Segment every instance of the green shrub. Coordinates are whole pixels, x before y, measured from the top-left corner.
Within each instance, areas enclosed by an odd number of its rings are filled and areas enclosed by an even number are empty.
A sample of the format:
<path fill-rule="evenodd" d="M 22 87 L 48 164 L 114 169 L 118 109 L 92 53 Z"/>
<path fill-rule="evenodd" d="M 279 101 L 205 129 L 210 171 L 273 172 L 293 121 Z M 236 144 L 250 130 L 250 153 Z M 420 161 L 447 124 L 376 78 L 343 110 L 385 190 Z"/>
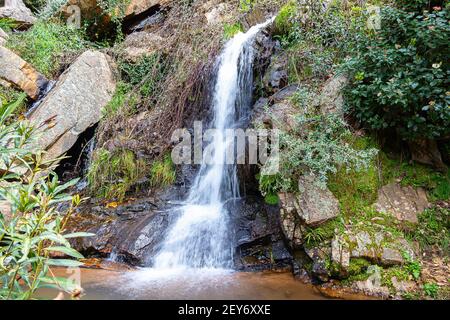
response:
<path fill-rule="evenodd" d="M 296 191 L 298 178 L 303 174 L 313 173 L 316 177 L 316 183 L 322 188 L 326 187 L 329 176 L 338 172 L 339 168 L 345 166 L 349 169 L 352 168 L 357 171 L 363 170 L 368 167 L 370 162 L 376 154 L 377 150 L 373 148 L 365 150 L 358 150 L 354 148 L 347 142 L 351 134 L 345 122 L 337 115 L 331 114 L 325 116 L 321 115 L 317 116 L 305 116 L 301 115 L 296 118 L 296 126 L 292 132 L 280 132 L 280 171 L 277 175 L 269 176 L 259 175 L 260 190 L 270 193 Z"/>
<path fill-rule="evenodd" d="M 145 172 L 146 162 L 136 157 L 133 152 L 123 149 L 118 149 L 113 152 L 110 152 L 104 149 L 99 149 L 94 152 L 93 159 L 88 172 L 87 176 L 91 193 L 99 197 L 109 199 L 115 199 L 119 201 L 123 201 L 128 191 L 141 179 L 145 176 Z"/>
<path fill-rule="evenodd" d="M 86 48 L 87 44 L 85 40 L 82 30 L 71 27 L 60 23 L 47 21 L 45 22 L 39 21 L 27 31 L 22 33 L 16 33 L 10 36 L 6 45 L 21 56 L 23 59 L 31 64 L 39 71 L 47 77 L 53 77 L 60 67 L 59 60 L 64 53 L 74 53 Z"/>
<path fill-rule="evenodd" d="M 231 24 L 226 23 L 224 26 L 224 36 L 225 40 L 231 39 L 232 37 L 238 33 L 243 31 L 243 29 L 242 25 L 238 22 L 237 23 Z"/>
<path fill-rule="evenodd" d="M 15 22 L 15 20 L 8 18 L 0 18 L 0 28 L 6 32 L 9 32 L 17 26 L 17 22 Z"/>
<path fill-rule="evenodd" d="M 423 286 L 423 290 L 426 296 L 433 298 L 435 298 L 438 296 L 439 286 L 435 283 L 425 283 Z"/>
<path fill-rule="evenodd" d="M 279 198 L 277 194 L 266 194 L 264 198 L 265 203 L 271 205 L 278 205 L 279 203 Z"/>
<path fill-rule="evenodd" d="M 346 69 L 352 76 L 350 85 L 346 92 L 347 109 L 366 127 L 375 130 L 395 129 L 401 137 L 408 140 L 427 137 L 433 139 L 448 136 L 450 132 L 450 94 L 448 90 L 449 82 L 449 62 L 450 50 L 447 42 L 450 36 L 449 11 L 446 7 L 428 12 L 416 11 L 411 13 L 411 7 L 403 8 L 384 7 L 381 11 L 382 28 L 374 34 L 361 36 L 354 51 L 355 57 L 346 62 Z M 416 5 L 424 1 L 415 1 Z"/>
<path fill-rule="evenodd" d="M 58 259 L 50 258 L 51 253 L 61 253 L 69 257 L 79 259 L 84 257 L 71 247 L 68 239 L 78 237 L 92 235 L 85 233 L 65 234 L 65 226 L 75 207 L 80 204 L 81 200 L 79 196 L 71 196 L 65 193 L 78 181 L 73 180 L 63 184 L 59 183 L 57 175 L 48 169 L 56 164 L 55 160 L 42 162 L 42 152 L 35 149 L 34 130 L 26 123 L 22 121 L 8 121 L 20 104 L 20 100 L 9 103 L 0 100 L 0 169 L 0 200 L 10 206 L 11 212 L 0 211 L 0 300 L 7 299 L 33 299 L 36 290 L 44 287 L 56 289 L 55 293 L 64 291 L 74 296 L 81 294 L 81 289 L 78 284 L 71 280 L 60 277 L 55 277 L 49 270 L 50 266 L 78 267 L 83 263 L 70 259 Z M 23 176 L 14 172 L 19 169 L 30 169 L 24 182 Z"/>
<path fill-rule="evenodd" d="M 292 27 L 294 22 L 293 19 L 295 18 L 297 10 L 297 3 L 295 0 L 291 0 L 281 8 L 276 18 L 274 23 L 275 29 L 275 34 L 281 35 L 285 35 L 290 33 Z"/>

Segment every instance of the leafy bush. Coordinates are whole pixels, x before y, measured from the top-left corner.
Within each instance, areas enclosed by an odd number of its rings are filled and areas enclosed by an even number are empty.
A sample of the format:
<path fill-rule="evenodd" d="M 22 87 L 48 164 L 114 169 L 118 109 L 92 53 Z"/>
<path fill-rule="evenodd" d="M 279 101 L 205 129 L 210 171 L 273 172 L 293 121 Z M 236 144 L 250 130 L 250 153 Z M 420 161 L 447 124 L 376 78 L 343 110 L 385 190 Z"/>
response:
<path fill-rule="evenodd" d="M 423 290 L 425 294 L 426 295 L 432 298 L 436 298 L 438 294 L 439 288 L 439 286 L 435 283 L 425 283 L 423 286 Z"/>
<path fill-rule="evenodd" d="M 6 45 L 14 51 L 26 61 L 33 65 L 39 71 L 47 77 L 51 77 L 58 71 L 60 66 L 58 59 L 62 54 L 69 53 L 73 53 L 83 49 L 87 46 L 82 30 L 69 26 L 55 22 L 43 21 L 38 22 L 26 32 L 13 34 L 8 40 Z"/>
<path fill-rule="evenodd" d="M 449 80 L 449 52 L 448 40 L 450 36 L 450 27 L 448 23 L 450 17 L 448 8 L 436 7 L 430 12 L 419 10 L 411 12 L 412 6 L 408 6 L 399 8 L 385 7 L 381 10 L 382 28 L 372 35 L 361 35 L 354 52 L 355 57 L 346 62 L 346 69 L 353 75 L 351 84 L 346 92 L 347 108 L 359 121 L 367 127 L 374 130 L 395 129 L 404 139 L 429 138 L 434 139 L 450 135 L 450 94 L 448 90 Z M 421 5 L 424 1 L 409 2 L 415 7 Z M 408 2 L 400 1 L 400 5 Z"/>
<path fill-rule="evenodd" d="M 297 117 L 297 125 L 293 132 L 280 132 L 280 170 L 279 174 L 267 178 L 263 175 L 259 177 L 260 187 L 263 193 L 272 193 L 280 191 L 294 191 L 297 187 L 297 181 L 301 174 L 313 173 L 317 179 L 317 184 L 322 187 L 326 187 L 329 175 L 337 172 L 340 167 L 345 166 L 349 169 L 352 168 L 357 171 L 362 170 L 368 166 L 370 161 L 376 154 L 377 150 L 373 148 L 365 150 L 355 150 L 347 140 L 352 135 L 345 123 L 338 115 L 330 114 L 325 116 L 321 115 L 308 117 L 302 115 Z M 271 179 L 270 184 L 265 183 L 265 179 Z"/>
<path fill-rule="evenodd" d="M 64 278 L 55 277 L 49 268 L 53 266 L 77 267 L 83 264 L 75 260 L 67 259 L 50 259 L 50 253 L 60 253 L 78 259 L 83 257 L 71 247 L 67 239 L 75 237 L 91 235 L 86 233 L 64 234 L 64 227 L 74 209 L 81 201 L 80 196 L 70 196 L 65 193 L 67 189 L 75 184 L 77 180 L 70 181 L 63 185 L 59 184 L 57 175 L 48 169 L 56 163 L 52 161 L 43 162 L 41 152 L 35 150 L 33 146 L 33 129 L 26 123 L 22 121 L 7 122 L 22 101 L 18 100 L 12 103 L 0 102 L 0 178 L 0 199 L 3 203 L 0 213 L 0 299 L 31 299 L 38 288 L 46 286 L 77 295 L 81 292 L 78 284 Z M 23 176 L 17 172 L 22 172 L 28 170 L 27 175 Z"/>

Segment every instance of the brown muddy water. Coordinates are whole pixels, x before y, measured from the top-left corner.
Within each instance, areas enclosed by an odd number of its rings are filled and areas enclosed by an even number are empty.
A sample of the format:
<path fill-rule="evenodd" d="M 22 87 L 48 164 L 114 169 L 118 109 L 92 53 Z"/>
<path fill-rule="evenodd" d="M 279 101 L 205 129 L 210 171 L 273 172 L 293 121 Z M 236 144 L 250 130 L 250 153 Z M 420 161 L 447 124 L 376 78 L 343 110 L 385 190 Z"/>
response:
<path fill-rule="evenodd" d="M 166 271 L 151 269 L 145 269 L 121 272 L 98 269 L 90 269 L 83 268 L 75 270 L 54 269 L 55 276 L 78 277 L 84 290 L 84 296 L 80 299 L 93 300 L 132 300 L 136 299 L 145 300 L 172 299 L 177 300 L 190 299 L 207 300 L 222 299 L 227 300 L 231 299 L 242 300 L 317 300 L 326 299 L 313 286 L 305 284 L 297 280 L 288 272 L 267 272 L 251 273 L 235 272 L 227 270 L 210 270 L 206 269 L 198 270 L 176 270 Z M 58 293 L 49 289 L 43 289 L 38 294 L 39 298 L 53 299 Z M 66 295 L 66 299 L 70 298 Z"/>

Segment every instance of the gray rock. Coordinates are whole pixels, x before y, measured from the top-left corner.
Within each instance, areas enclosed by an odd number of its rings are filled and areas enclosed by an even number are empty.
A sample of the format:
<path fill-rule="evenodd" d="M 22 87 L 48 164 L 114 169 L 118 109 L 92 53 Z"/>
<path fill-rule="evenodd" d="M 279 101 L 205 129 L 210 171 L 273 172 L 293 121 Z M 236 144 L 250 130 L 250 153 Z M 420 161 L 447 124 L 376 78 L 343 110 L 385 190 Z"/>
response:
<path fill-rule="evenodd" d="M 348 82 L 348 78 L 344 75 L 340 75 L 329 79 L 324 85 L 322 89 L 321 93 L 317 99 L 312 104 L 320 107 L 321 113 L 325 115 L 331 113 L 336 113 L 343 114 L 344 99 L 342 93 L 342 89 L 346 86 Z"/>
<path fill-rule="evenodd" d="M 380 231 L 372 234 L 367 231 L 348 230 L 345 234 L 336 235 L 332 241 L 331 246 L 331 260 L 341 266 L 345 269 L 349 267 L 350 263 L 350 258 L 363 258 L 383 265 L 390 266 L 404 263 L 402 252 L 407 252 L 414 260 L 415 254 L 413 248 L 405 239 L 393 237 L 390 233 Z"/>
<path fill-rule="evenodd" d="M 47 151 L 46 158 L 50 159 L 59 157 L 71 148 L 81 133 L 100 120 L 101 110 L 111 99 L 115 89 L 115 80 L 106 55 L 96 51 L 86 51 L 63 73 L 55 86 L 29 118 L 30 122 L 39 128 L 40 135 L 37 143 L 39 147 Z"/>
<path fill-rule="evenodd" d="M 316 226 L 334 218 L 339 214 L 340 210 L 338 201 L 328 188 L 323 189 L 317 186 L 314 182 L 314 176 L 308 175 L 310 176 L 303 176 L 299 179 L 298 186 L 300 194 L 297 197 L 297 212 L 301 219 L 309 226 Z"/>
<path fill-rule="evenodd" d="M 32 66 L 10 50 L 4 47 L 0 46 L 0 80 L 4 80 L 8 85 L 8 83 L 24 91 L 31 98 L 36 100 L 39 96 L 41 91 L 46 87 L 48 80 L 41 74 L 35 70 Z"/>
<path fill-rule="evenodd" d="M 131 61 L 136 62 L 140 58 L 147 55 L 150 55 L 162 49 L 164 45 L 165 40 L 158 35 L 148 32 L 142 31 L 133 33 L 127 36 L 122 45 L 124 46 L 124 58 Z"/>
<path fill-rule="evenodd" d="M 26 7 L 22 0 L 5 0 L 5 6 L 0 8 L 0 18 L 6 18 L 11 19 L 17 23 L 19 28 L 26 28 L 30 26 L 35 23 L 36 19 L 33 15 L 30 9 Z"/>
<path fill-rule="evenodd" d="M 3 46 L 7 41 L 9 37 L 9 36 L 5 31 L 0 28 L 0 46 Z"/>
<path fill-rule="evenodd" d="M 288 82 L 288 71 L 287 73 L 288 65 L 288 59 L 287 55 L 284 54 L 280 55 L 276 55 L 272 57 L 271 62 L 263 78 L 263 84 L 265 88 L 267 93 L 274 93 L 286 86 Z"/>
<path fill-rule="evenodd" d="M 410 186 L 403 187 L 397 183 L 391 183 L 381 188 L 378 193 L 378 198 L 374 206 L 377 211 L 388 213 L 394 216 L 400 221 L 407 221 L 413 223 L 417 223 L 418 221 L 417 215 L 424 211 L 429 205 L 425 189 L 419 188 L 415 189 Z"/>
<path fill-rule="evenodd" d="M 269 99 L 275 104 L 291 99 L 296 92 L 300 89 L 300 85 L 298 84 L 294 84 L 288 86 L 277 92 Z"/>
<path fill-rule="evenodd" d="M 328 263 L 330 259 L 331 251 L 330 247 L 326 246 L 322 246 L 324 247 L 305 248 L 306 254 L 311 258 L 313 262 L 312 269 L 312 273 L 320 279 L 320 280 L 325 282 L 328 281 L 330 274 L 328 268 Z"/>

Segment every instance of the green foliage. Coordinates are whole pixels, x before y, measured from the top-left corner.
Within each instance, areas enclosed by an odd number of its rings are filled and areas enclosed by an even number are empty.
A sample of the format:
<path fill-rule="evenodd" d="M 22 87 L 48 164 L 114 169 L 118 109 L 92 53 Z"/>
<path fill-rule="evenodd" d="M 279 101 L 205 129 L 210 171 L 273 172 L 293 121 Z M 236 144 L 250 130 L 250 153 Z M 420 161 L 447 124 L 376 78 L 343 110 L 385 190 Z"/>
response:
<path fill-rule="evenodd" d="M 421 265 L 419 261 L 415 260 L 406 252 L 404 252 L 403 255 L 403 257 L 406 262 L 405 267 L 408 272 L 412 275 L 415 280 L 417 280 L 420 278 L 422 267 L 421 269 Z"/>
<path fill-rule="evenodd" d="M 436 247 L 442 250 L 444 254 L 450 254 L 450 209 L 435 206 L 434 208 L 426 209 L 423 213 L 419 215 L 419 223 L 409 235 L 409 237 L 416 241 L 420 244 L 421 249 L 431 249 L 432 247 Z"/>
<path fill-rule="evenodd" d="M 382 28 L 372 35 L 361 35 L 354 51 L 354 58 L 347 61 L 345 69 L 352 75 L 351 85 L 346 91 L 347 109 L 365 126 L 374 130 L 396 129 L 402 138 L 409 140 L 426 137 L 433 139 L 448 136 L 450 132 L 450 95 L 448 91 L 449 79 L 449 52 L 448 40 L 450 36 L 449 13 L 448 8 L 441 8 L 428 12 L 404 10 L 391 7 L 384 7 L 381 12 Z"/>
<path fill-rule="evenodd" d="M 164 78 L 166 70 L 162 55 L 158 53 L 144 56 L 135 63 L 124 61 L 119 61 L 119 69 L 122 78 L 125 82 L 134 86 L 139 86 L 141 95 L 145 97 L 151 96 L 156 93 L 157 84 Z"/>
<path fill-rule="evenodd" d="M 279 203 L 279 198 L 277 194 L 266 194 L 264 198 L 265 203 L 271 205 L 278 205 Z"/>
<path fill-rule="evenodd" d="M 161 187 L 168 186 L 174 183 L 176 178 L 176 174 L 175 167 L 171 159 L 170 153 L 164 157 L 164 160 L 158 160 L 153 162 L 151 167 L 150 178 L 151 185 L 157 187 Z"/>
<path fill-rule="evenodd" d="M 239 3 L 239 9 L 240 11 L 245 13 L 250 11 L 252 9 L 255 2 L 255 0 L 240 0 Z"/>
<path fill-rule="evenodd" d="M 313 228 L 307 227 L 303 237 L 307 246 L 309 246 L 313 244 L 318 244 L 322 242 L 325 238 L 325 231 L 321 227 Z"/>
<path fill-rule="evenodd" d="M 106 105 L 102 111 L 103 117 L 110 117 L 114 115 L 121 110 L 124 106 L 126 104 L 131 108 L 137 104 L 138 97 L 132 93 L 132 87 L 127 83 L 121 81 L 116 84 L 116 90 L 110 102 Z"/>
<path fill-rule="evenodd" d="M 238 33 L 243 31 L 243 29 L 242 25 L 238 22 L 237 22 L 233 24 L 227 24 L 229 23 L 224 24 L 224 36 L 225 40 L 228 40 Z"/>
<path fill-rule="evenodd" d="M 380 182 L 378 176 L 378 169 L 376 163 L 376 159 L 372 159 L 369 163 L 368 167 L 360 171 L 349 170 L 345 167 L 340 168 L 335 174 L 330 175 L 328 182 L 328 186 L 330 190 L 336 197 L 339 200 L 343 213 L 348 214 L 352 214 L 365 211 L 368 207 L 376 201 Z M 376 147 L 376 145 L 370 138 L 364 137 L 352 137 L 350 143 L 357 150 L 369 150 Z"/>
<path fill-rule="evenodd" d="M 15 20 L 8 18 L 0 18 L 0 27 L 3 31 L 8 32 L 15 28 L 17 25 L 17 23 L 15 21 Z"/>
<path fill-rule="evenodd" d="M 430 167 L 416 163 L 411 163 L 405 162 L 400 159 L 389 158 L 385 153 L 380 153 L 382 180 L 382 185 L 390 183 L 396 180 L 400 180 L 400 184 L 403 186 L 421 187 L 427 190 L 430 201 L 447 200 L 450 198 L 450 173 L 444 174 L 434 170 Z"/>
<path fill-rule="evenodd" d="M 58 71 L 60 66 L 58 60 L 64 53 L 74 53 L 85 48 L 88 45 L 84 38 L 83 32 L 79 29 L 55 22 L 38 22 L 26 32 L 13 34 L 8 40 L 6 45 L 21 56 L 24 60 L 30 63 L 39 71 L 46 76 L 50 77 Z"/>
<path fill-rule="evenodd" d="M 339 116 L 332 114 L 324 116 L 323 115 L 307 117 L 302 115 L 297 117 L 297 127 L 291 132 L 280 132 L 280 173 L 267 179 L 264 175 L 259 177 L 260 185 L 262 191 L 266 192 L 270 188 L 263 186 L 269 184 L 273 193 L 280 191 L 288 192 L 295 190 L 298 179 L 301 175 L 311 173 L 315 175 L 317 184 L 322 187 L 326 186 L 329 176 L 338 172 L 339 168 L 343 166 L 359 171 L 364 170 L 378 151 L 374 148 L 366 150 L 356 150 L 347 141 L 351 134 L 347 126 Z M 270 178 L 270 183 L 266 180 Z"/>
<path fill-rule="evenodd" d="M 100 148 L 95 151 L 93 157 L 87 176 L 91 193 L 99 197 L 110 199 L 115 199 L 119 201 L 123 201 L 127 193 L 141 178 L 145 177 L 145 161 L 136 157 L 133 152 L 125 149 L 118 149 L 112 152 Z"/>
<path fill-rule="evenodd" d="M 354 276 L 365 273 L 367 269 L 371 264 L 366 260 L 362 258 L 352 258 L 351 257 L 350 262 L 348 269 L 348 272 L 349 276 Z"/>
<path fill-rule="evenodd" d="M 433 299 L 437 297 L 438 296 L 439 286 L 435 283 L 425 283 L 423 286 L 423 290 L 426 296 L 433 298 Z"/>
<path fill-rule="evenodd" d="M 296 15 L 297 9 L 297 3 L 295 0 L 291 0 L 281 8 L 276 18 L 274 23 L 275 27 L 275 33 L 280 35 L 287 34 L 290 32 L 294 22 L 293 21 Z"/>
<path fill-rule="evenodd" d="M 55 160 L 42 162 L 42 152 L 34 149 L 34 131 L 28 124 L 22 121 L 8 121 L 22 101 L 18 100 L 7 104 L 2 100 L 0 106 L 0 183 L 2 187 L 0 191 L 0 200 L 7 204 L 10 210 L 0 212 L 0 299 L 31 299 L 36 290 L 45 286 L 73 294 L 79 293 L 81 289 L 77 284 L 64 278 L 54 277 L 49 268 L 54 265 L 75 267 L 83 264 L 76 260 L 64 259 L 52 259 L 48 257 L 50 253 L 58 252 L 77 259 L 82 258 L 81 254 L 72 249 L 67 239 L 75 237 L 92 235 L 87 233 L 71 234 L 64 234 L 66 222 L 70 217 L 74 207 L 80 204 L 81 200 L 79 196 L 71 196 L 65 193 L 78 181 L 73 180 L 61 185 L 56 174 L 48 169 L 55 165 Z M 25 182 L 21 175 L 13 172 L 24 169 L 28 171 Z"/>

